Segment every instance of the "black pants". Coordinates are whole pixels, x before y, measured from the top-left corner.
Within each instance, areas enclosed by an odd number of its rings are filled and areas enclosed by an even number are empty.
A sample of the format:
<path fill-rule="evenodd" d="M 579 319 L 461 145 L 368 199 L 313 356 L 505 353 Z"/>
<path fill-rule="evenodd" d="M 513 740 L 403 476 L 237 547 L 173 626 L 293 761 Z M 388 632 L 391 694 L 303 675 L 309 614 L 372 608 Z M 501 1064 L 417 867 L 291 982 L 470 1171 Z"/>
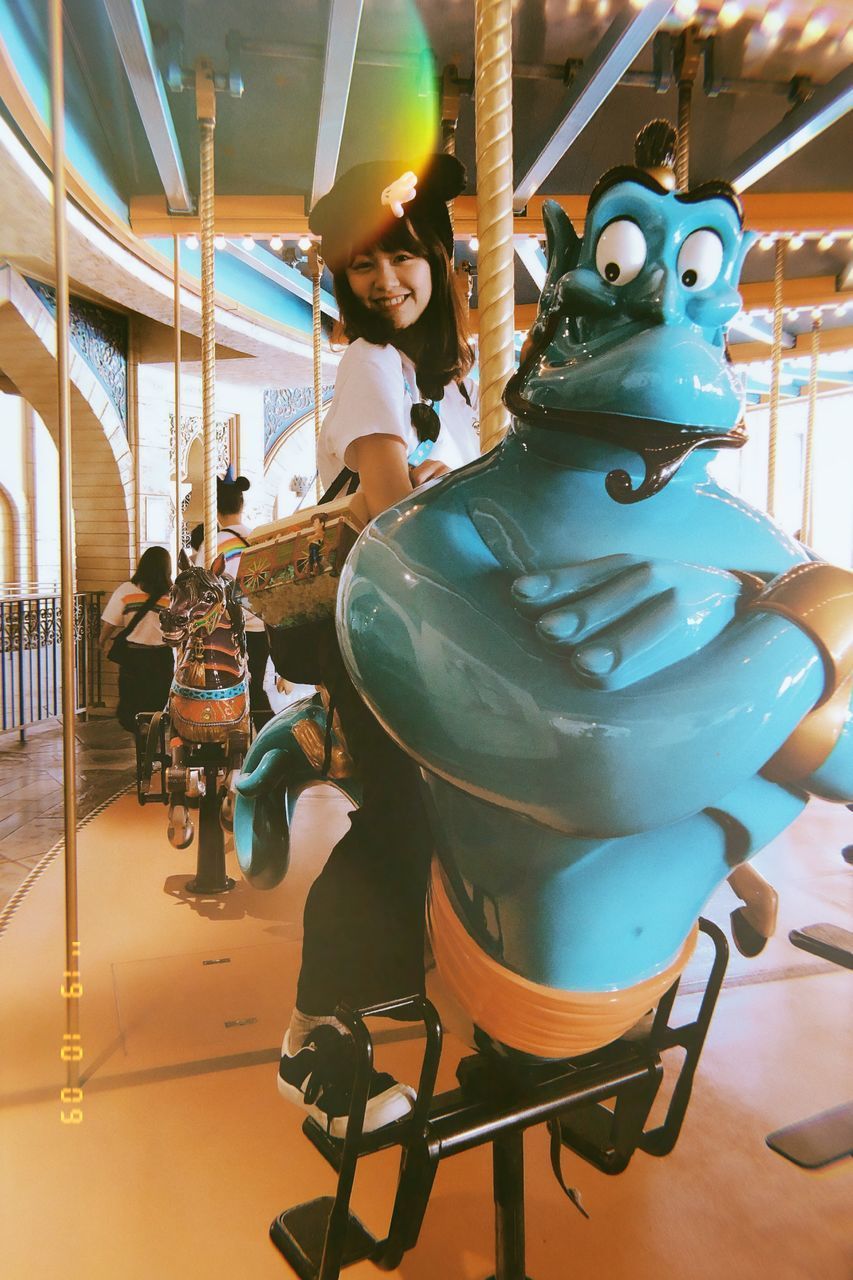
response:
<path fill-rule="evenodd" d="M 168 701 L 174 670 L 174 651 L 166 645 L 136 646 L 131 645 L 119 669 L 119 698 L 116 715 L 120 724 L 128 733 L 136 734 L 136 714 L 143 711 L 157 712 L 164 709 Z"/>
<path fill-rule="evenodd" d="M 248 630 L 245 632 L 250 683 L 249 691 L 251 716 L 256 731 L 263 727 L 269 718 L 271 707 L 267 694 L 263 687 L 263 683 L 269 651 L 269 646 L 266 631 L 257 632 Z"/>
<path fill-rule="evenodd" d="M 309 893 L 305 909 L 302 965 L 297 990 L 297 1008 L 307 1015 L 330 1015 L 340 1001 L 356 1008 L 424 991 L 424 915 L 431 846 L 417 767 L 387 736 L 360 698 L 346 672 L 336 643 L 330 643 L 323 662 L 323 680 L 334 702 L 364 788 L 362 808 L 351 815 L 351 828 L 335 847 Z"/>

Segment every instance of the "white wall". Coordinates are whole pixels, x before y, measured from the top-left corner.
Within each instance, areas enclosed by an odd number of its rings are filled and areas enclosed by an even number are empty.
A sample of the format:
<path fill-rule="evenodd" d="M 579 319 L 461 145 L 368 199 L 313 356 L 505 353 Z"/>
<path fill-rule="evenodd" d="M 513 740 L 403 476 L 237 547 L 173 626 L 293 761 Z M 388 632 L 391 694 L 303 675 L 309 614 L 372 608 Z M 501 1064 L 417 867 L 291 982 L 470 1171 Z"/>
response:
<path fill-rule="evenodd" d="M 818 397 L 813 462 L 813 549 L 825 560 L 853 568 L 853 391 L 831 392 Z M 808 410 L 807 396 L 781 400 L 776 462 L 776 521 L 792 535 L 801 529 L 806 426 Z M 742 450 L 721 450 L 710 469 L 717 480 L 761 509 L 767 508 L 767 470 L 769 427 L 769 406 L 750 407 L 745 416 L 749 440 Z"/>
<path fill-rule="evenodd" d="M 46 426 L 30 406 L 17 395 L 0 393 L 0 440 L 2 444 L 2 466 L 0 470 L 0 483 L 14 511 L 18 543 L 14 556 L 17 580 L 50 589 L 59 582 L 59 493 L 58 452 Z"/>
<path fill-rule="evenodd" d="M 174 549 L 174 477 L 170 461 L 170 419 L 174 409 L 174 382 L 171 370 L 139 364 L 137 382 L 137 408 L 140 518 L 140 552 L 150 545 L 159 544 Z M 246 495 L 244 511 L 246 521 L 250 526 L 271 519 L 273 496 L 268 491 L 264 476 L 263 451 L 263 390 L 216 379 L 216 419 L 238 418 L 238 457 L 234 459 L 236 470 L 250 479 L 251 487 Z M 202 417 L 201 377 L 184 373 L 181 389 L 181 419 Z M 192 504 L 201 511 L 201 498 L 198 494 L 198 503 Z"/>

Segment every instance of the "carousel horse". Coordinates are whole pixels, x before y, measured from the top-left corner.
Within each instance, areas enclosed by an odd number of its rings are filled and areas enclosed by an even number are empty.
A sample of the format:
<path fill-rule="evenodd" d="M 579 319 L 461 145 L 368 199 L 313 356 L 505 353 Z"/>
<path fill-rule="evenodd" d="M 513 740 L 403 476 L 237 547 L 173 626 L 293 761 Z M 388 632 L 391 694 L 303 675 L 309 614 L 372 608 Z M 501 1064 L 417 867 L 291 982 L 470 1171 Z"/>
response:
<path fill-rule="evenodd" d="M 212 786 L 223 796 L 218 817 L 227 830 L 233 822 L 233 786 L 249 741 L 248 672 L 243 614 L 233 579 L 199 567 L 188 567 L 178 574 L 171 590 L 169 604 L 159 615 L 164 640 L 177 648 L 176 667 L 168 707 L 171 734 L 169 743 L 170 765 L 166 773 L 169 796 L 169 840 L 176 848 L 186 848 L 193 839 L 193 828 L 188 801 Z"/>
<path fill-rule="evenodd" d="M 366 527 L 344 566 L 337 603 L 343 657 L 359 691 L 385 728 L 422 767 L 436 846 L 428 912 L 432 946 L 445 986 L 492 1040 L 540 1057 L 563 1058 L 591 1051 L 625 1033 L 670 987 L 691 957 L 701 907 L 726 876 L 747 901 L 757 885 L 747 861 L 796 819 L 812 793 L 841 803 L 853 799 L 853 574 L 818 560 L 758 509 L 720 485 L 707 470 L 717 450 L 743 445 L 742 393 L 727 356 L 724 331 L 741 306 L 736 283 L 753 236 L 743 230 L 739 197 L 723 182 L 680 191 L 663 153 L 673 148 L 656 124 L 639 136 L 636 162 L 605 173 L 590 196 L 582 240 L 556 202 L 545 202 L 548 268 L 538 314 L 504 398 L 514 420 L 496 450 L 395 505 Z"/>

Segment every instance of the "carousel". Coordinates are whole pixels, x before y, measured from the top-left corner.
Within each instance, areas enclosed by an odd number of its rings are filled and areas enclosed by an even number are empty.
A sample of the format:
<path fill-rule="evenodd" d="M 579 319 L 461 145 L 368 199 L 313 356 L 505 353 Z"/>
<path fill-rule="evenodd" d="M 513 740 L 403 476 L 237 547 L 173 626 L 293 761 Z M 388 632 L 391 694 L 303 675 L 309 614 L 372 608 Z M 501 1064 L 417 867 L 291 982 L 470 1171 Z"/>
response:
<path fill-rule="evenodd" d="M 415 1280 L 524 1280 L 848 1276 L 853 1107 L 849 1097 L 853 753 L 853 327 L 853 188 L 843 160 L 853 145 L 853 23 L 843 0 L 573 0 L 555 10 L 526 0 L 277 1 L 51 0 L 43 7 L 0 0 L 0 405 L 10 452 L 0 487 L 2 661 L 0 987 L 3 999 L 4 1275 L 80 1278 L 393 1275 Z M 450 155 L 465 165 L 467 189 L 441 198 L 454 277 L 474 342 L 479 455 L 373 516 L 357 474 L 321 481 L 321 432 L 346 344 L 324 198 L 353 166 L 388 165 L 380 217 L 404 221 Z M 432 858 L 425 907 L 425 989 L 335 1012 L 354 1065 L 340 1132 L 280 1101 L 274 1079 L 299 974 L 306 896 L 370 792 L 321 656 L 332 642 L 359 699 L 417 771 Z M 107 599 L 159 547 L 173 565 L 166 594 L 121 633 L 154 620 L 176 659 L 167 698 L 115 725 L 122 656 L 97 636 Z M 408 1087 L 409 1109 L 378 1129 L 365 1122 L 375 1068 Z M 221 495 L 240 474 L 247 514 L 224 518 Z M 411 467 L 427 458 L 443 427 L 431 401 L 436 430 L 420 432 Z M 265 635 L 265 709 L 252 660 Z"/>

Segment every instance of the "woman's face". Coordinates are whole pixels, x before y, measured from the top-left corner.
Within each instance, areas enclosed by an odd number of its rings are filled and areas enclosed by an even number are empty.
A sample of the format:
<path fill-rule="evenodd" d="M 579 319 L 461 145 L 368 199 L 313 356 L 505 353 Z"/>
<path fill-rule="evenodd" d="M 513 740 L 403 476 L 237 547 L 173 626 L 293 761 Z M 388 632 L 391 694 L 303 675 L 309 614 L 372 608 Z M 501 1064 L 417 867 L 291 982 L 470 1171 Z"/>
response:
<path fill-rule="evenodd" d="M 402 248 L 389 253 L 377 248 L 355 256 L 346 272 L 348 282 L 355 297 L 370 311 L 385 318 L 395 330 L 404 330 L 416 323 L 423 314 L 431 298 L 432 286 L 430 267 L 426 258 L 416 256 Z"/>

